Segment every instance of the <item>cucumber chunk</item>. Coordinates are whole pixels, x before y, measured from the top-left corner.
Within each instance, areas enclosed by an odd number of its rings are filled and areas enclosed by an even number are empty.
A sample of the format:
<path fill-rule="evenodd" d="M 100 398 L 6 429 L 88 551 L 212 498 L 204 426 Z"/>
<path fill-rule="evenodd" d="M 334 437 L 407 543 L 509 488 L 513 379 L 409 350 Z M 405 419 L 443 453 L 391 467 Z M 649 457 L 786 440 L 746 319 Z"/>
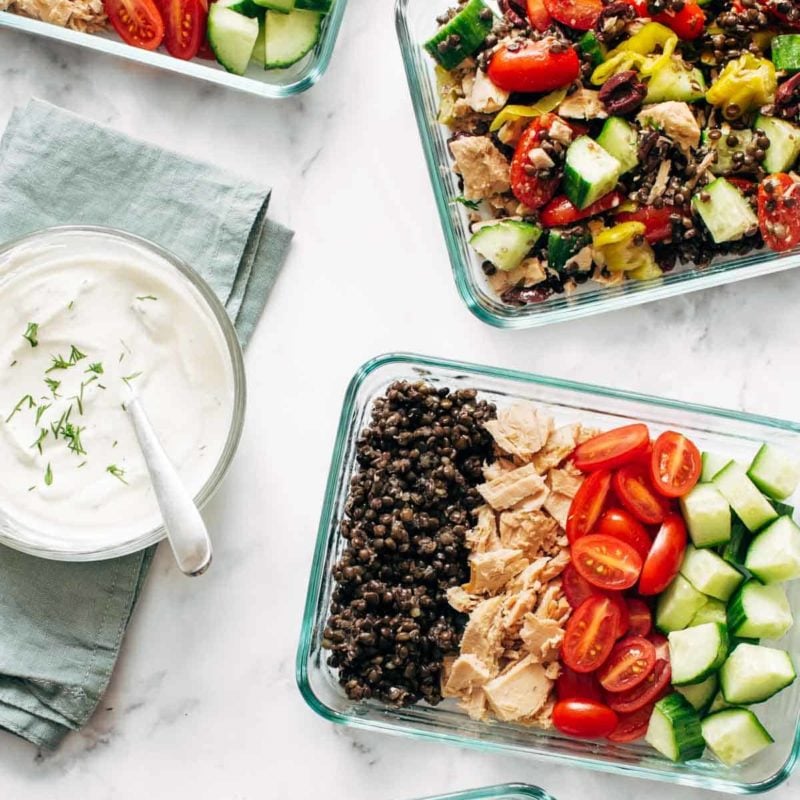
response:
<path fill-rule="evenodd" d="M 731 518 L 730 505 L 714 485 L 699 483 L 686 495 L 680 498 L 680 506 L 693 543 L 698 548 L 712 547 L 727 542 L 731 535 Z"/>
<path fill-rule="evenodd" d="M 756 120 L 755 125 L 756 129 L 763 131 L 768 138 L 770 142 L 763 161 L 764 168 L 767 172 L 772 173 L 788 171 L 793 165 L 800 155 L 800 127 L 785 120 L 759 115 Z"/>
<path fill-rule="evenodd" d="M 582 249 L 592 243 L 591 235 L 587 232 L 580 229 L 567 231 L 552 229 L 548 232 L 547 253 L 548 266 L 559 272 L 563 272 L 568 261 L 572 258 Z"/>
<path fill-rule="evenodd" d="M 672 668 L 672 683 L 676 686 L 700 683 L 720 668 L 725 661 L 728 654 L 728 638 L 725 626 L 719 623 L 706 623 L 697 626 L 671 632 L 668 637 L 669 643 L 670 660 Z"/>
<path fill-rule="evenodd" d="M 765 701 L 792 683 L 796 677 L 795 668 L 787 651 L 743 643 L 738 645 L 724 663 L 720 671 L 721 686 L 725 701 L 730 704 L 741 704 L 745 705 Z"/>
<path fill-rule="evenodd" d="M 745 561 L 745 568 L 766 584 L 792 580 L 800 577 L 800 530 L 790 517 L 784 515 L 755 537 L 749 547 Z"/>
<path fill-rule="evenodd" d="M 698 758 L 703 754 L 705 747 L 699 715 L 689 702 L 680 694 L 675 692 L 660 700 L 654 706 L 645 738 L 650 745 L 672 761 L 686 761 Z"/>
<path fill-rule="evenodd" d="M 248 67 L 259 31 L 259 19 L 247 17 L 215 2 L 209 7 L 208 26 L 208 40 L 216 58 L 225 69 L 235 74 L 243 75 Z"/>
<path fill-rule="evenodd" d="M 294 10 L 287 14 L 271 11 L 267 13 L 265 20 L 265 69 L 280 69 L 289 67 L 304 57 L 313 49 L 320 37 L 322 16 L 320 13 L 306 10 Z"/>
<path fill-rule="evenodd" d="M 724 456 L 709 452 L 703 452 L 701 458 L 702 464 L 702 468 L 700 480 L 701 483 L 709 483 L 713 480 L 714 476 L 728 464 L 730 459 Z"/>
<path fill-rule="evenodd" d="M 747 474 L 756 486 L 764 493 L 777 500 L 784 500 L 792 495 L 800 482 L 800 460 L 792 455 L 773 445 L 764 444 L 759 450 L 754 459 Z"/>
<path fill-rule="evenodd" d="M 496 224 L 481 227 L 470 239 L 470 244 L 477 253 L 489 261 L 500 270 L 509 271 L 518 267 L 526 257 L 541 235 L 541 229 L 534 225 L 516 220 L 504 220 Z"/>
<path fill-rule="evenodd" d="M 636 167 L 639 163 L 638 152 L 638 131 L 626 120 L 619 117 L 609 117 L 605 122 L 596 142 L 612 156 L 618 160 L 621 166 L 621 174 L 625 174 Z"/>
<path fill-rule="evenodd" d="M 659 629 L 666 633 L 686 628 L 696 614 L 706 602 L 705 596 L 691 585 L 680 573 L 659 597 L 657 602 L 655 619 L 656 625 Z"/>
<path fill-rule="evenodd" d="M 775 36 L 771 42 L 771 59 L 774 65 L 777 70 L 783 70 L 792 73 L 800 71 L 800 34 L 787 34 Z"/>
<path fill-rule="evenodd" d="M 787 504 L 780 501 L 775 500 L 771 500 L 771 504 L 776 511 L 780 516 L 785 516 L 794 517 L 795 509 L 793 506 Z"/>
<path fill-rule="evenodd" d="M 706 623 L 714 622 L 727 625 L 727 607 L 722 601 L 709 597 L 706 602 L 697 612 L 690 622 L 688 628 Z"/>
<path fill-rule="evenodd" d="M 726 702 L 723 694 L 720 689 L 716 694 L 711 704 L 708 709 L 708 713 L 711 714 L 724 709 L 731 708 L 730 704 Z"/>
<path fill-rule="evenodd" d="M 454 17 L 450 20 L 424 45 L 429 54 L 448 70 L 452 70 L 478 49 L 491 31 L 495 17 L 482 0 L 469 0 Z"/>
<path fill-rule="evenodd" d="M 266 9 L 277 11 L 279 13 L 289 14 L 295 7 L 295 0 L 253 0 L 254 3 Z"/>
<path fill-rule="evenodd" d="M 735 594 L 728 609 L 728 627 L 730 634 L 737 637 L 779 639 L 787 633 L 793 624 L 793 618 L 786 592 L 780 584 L 764 585 L 754 580 L 750 580 Z"/>
<path fill-rule="evenodd" d="M 731 767 L 753 756 L 768 746 L 774 741 L 751 710 L 739 708 L 735 708 L 718 712 L 707 717 L 701 722 L 703 736 L 709 748 L 719 760 Z"/>
<path fill-rule="evenodd" d="M 332 7 L 334 0 L 295 0 L 295 8 L 303 10 L 317 11 L 323 14 L 328 14 Z"/>
<path fill-rule="evenodd" d="M 265 12 L 265 8 L 259 5 L 253 0 L 216 0 L 219 5 L 241 14 L 247 17 L 263 19 Z"/>
<path fill-rule="evenodd" d="M 693 103 L 704 99 L 707 87 L 705 79 L 700 69 L 690 67 L 681 58 L 673 57 L 671 63 L 657 70 L 650 79 L 647 86 L 647 93 L 644 100 L 644 105 L 670 101 Z"/>
<path fill-rule="evenodd" d="M 571 143 L 566 154 L 564 181 L 564 191 L 573 204 L 582 210 L 614 189 L 618 182 L 622 169 L 620 162 L 592 139 L 585 135 L 580 136 Z"/>
<path fill-rule="evenodd" d="M 577 43 L 577 48 L 580 54 L 589 60 L 593 68 L 599 66 L 605 59 L 605 47 L 599 40 L 595 32 L 590 30 L 585 33 Z"/>
<path fill-rule="evenodd" d="M 742 159 L 746 155 L 748 147 L 752 146 L 756 134 L 748 129 L 734 130 L 725 122 L 719 130 L 722 134 L 716 139 L 711 137 L 709 130 L 703 130 L 701 137 L 702 143 L 717 153 L 717 160 L 710 166 L 710 171 L 716 175 L 724 175 L 735 173 L 754 172 L 758 166 L 755 162 L 750 165 L 745 164 Z M 730 136 L 735 143 L 729 145 L 728 141 Z M 733 157 L 738 154 L 738 158 Z"/>
<path fill-rule="evenodd" d="M 758 220 L 749 203 L 739 190 L 724 178 L 720 177 L 693 196 L 691 203 L 693 209 L 700 217 L 716 243 L 738 240 L 755 232 L 758 228 Z"/>
<path fill-rule="evenodd" d="M 251 60 L 263 69 L 266 60 L 265 41 L 266 28 L 262 22 L 259 27 L 259 32 L 251 56 Z"/>
<path fill-rule="evenodd" d="M 750 531 L 756 531 L 769 522 L 777 518 L 777 513 L 749 478 L 741 465 L 732 461 L 715 476 L 713 482 L 716 487 Z"/>
<path fill-rule="evenodd" d="M 699 550 L 689 545 L 687 549 L 680 570 L 681 574 L 699 591 L 718 600 L 727 601 L 743 581 L 743 576 L 717 554 L 710 550 Z"/>
<path fill-rule="evenodd" d="M 732 524 L 731 539 L 720 549 L 720 554 L 724 560 L 731 564 L 738 569 L 743 569 L 748 548 L 752 539 L 751 534 L 739 519 L 735 518 Z"/>
<path fill-rule="evenodd" d="M 717 674 L 714 673 L 700 683 L 689 685 L 675 687 L 676 691 L 686 698 L 693 708 L 701 714 L 710 706 L 716 696 L 718 691 L 719 681 Z"/>

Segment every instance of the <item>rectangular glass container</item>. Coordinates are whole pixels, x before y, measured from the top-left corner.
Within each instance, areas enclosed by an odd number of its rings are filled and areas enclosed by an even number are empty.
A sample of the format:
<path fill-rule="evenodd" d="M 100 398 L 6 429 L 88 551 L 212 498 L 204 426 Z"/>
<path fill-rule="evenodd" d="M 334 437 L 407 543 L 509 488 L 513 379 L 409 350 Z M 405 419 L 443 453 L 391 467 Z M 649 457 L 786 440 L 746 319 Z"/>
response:
<path fill-rule="evenodd" d="M 434 797 L 421 798 L 420 800 L 529 800 L 533 798 L 537 800 L 555 800 L 551 796 L 538 787 L 521 784 L 505 784 L 458 792 L 451 793 L 444 795 L 438 795 Z"/>
<path fill-rule="evenodd" d="M 0 28 L 11 28 L 115 56 L 122 59 L 268 98 L 290 97 L 305 91 L 315 84 L 328 68 L 348 0 L 337 0 L 323 22 L 322 34 L 313 51 L 296 64 L 284 70 L 265 70 L 252 63 L 243 77 L 228 72 L 216 62 L 197 59 L 186 61 L 172 57 L 168 53 L 159 51 L 153 52 L 127 45 L 113 32 L 92 34 L 79 32 L 5 11 L 0 11 Z"/>
<path fill-rule="evenodd" d="M 310 707 L 327 720 L 359 728 L 409 736 L 421 740 L 453 743 L 478 749 L 544 758 L 563 764 L 741 794 L 764 792 L 787 779 L 800 753 L 800 680 L 755 710 L 776 742 L 751 760 L 730 768 L 707 754 L 701 759 L 683 764 L 670 761 L 642 742 L 625 745 L 571 739 L 554 730 L 544 731 L 508 723 L 473 721 L 450 700 L 435 706 L 421 704 L 407 708 L 395 708 L 377 701 L 351 701 L 345 694 L 320 645 L 333 590 L 332 567 L 345 547 L 339 528 L 351 476 L 355 473 L 356 439 L 369 418 L 373 402 L 396 380 L 421 380 L 453 388 L 473 388 L 500 407 L 519 401 L 532 401 L 555 418 L 557 425 L 579 422 L 587 426 L 607 429 L 636 421 L 648 424 L 654 435 L 670 428 L 686 434 L 702 449 L 749 461 L 762 442 L 770 442 L 793 452 L 800 452 L 800 424 L 495 368 L 465 364 L 412 355 L 400 354 L 380 356 L 358 369 L 347 390 L 334 449 L 310 578 L 297 661 L 297 684 Z M 800 664 L 800 580 L 786 586 L 798 623 L 781 643 Z M 800 492 L 786 502 L 796 503 Z"/>
<path fill-rule="evenodd" d="M 553 295 L 543 302 L 517 307 L 504 303 L 489 288 L 481 268 L 481 261 L 467 243 L 471 235 L 466 209 L 453 199 L 461 195 L 447 143 L 451 133 L 437 122 L 438 98 L 433 60 L 422 45 L 436 30 L 436 17 L 455 4 L 453 0 L 396 0 L 396 23 L 411 96 L 455 281 L 460 295 L 471 311 L 484 322 L 501 328 L 528 328 L 622 308 L 800 266 L 800 251 L 778 254 L 766 249 L 743 256 L 715 260 L 711 266 L 703 268 L 684 266 L 657 279 L 646 281 L 627 280 L 616 286 L 602 286 L 589 282 L 570 295 Z"/>

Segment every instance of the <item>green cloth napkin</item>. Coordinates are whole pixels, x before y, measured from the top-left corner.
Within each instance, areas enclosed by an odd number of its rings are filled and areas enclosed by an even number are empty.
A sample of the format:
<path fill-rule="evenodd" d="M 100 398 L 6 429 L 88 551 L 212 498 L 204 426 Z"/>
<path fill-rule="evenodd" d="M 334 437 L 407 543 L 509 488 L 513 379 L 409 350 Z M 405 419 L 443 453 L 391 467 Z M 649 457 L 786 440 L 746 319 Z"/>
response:
<path fill-rule="evenodd" d="M 0 242 L 59 223 L 115 226 L 157 242 L 195 267 L 224 302 L 243 343 L 248 342 L 286 255 L 292 233 L 266 218 L 271 189 L 250 183 L 217 168 L 134 140 L 51 105 L 35 100 L 14 112 L 0 144 Z M 86 724 L 106 689 L 118 655 L 120 644 L 156 548 L 108 561 L 82 564 L 45 561 L 0 546 L 0 726 L 44 747 L 54 748 L 69 731 Z"/>

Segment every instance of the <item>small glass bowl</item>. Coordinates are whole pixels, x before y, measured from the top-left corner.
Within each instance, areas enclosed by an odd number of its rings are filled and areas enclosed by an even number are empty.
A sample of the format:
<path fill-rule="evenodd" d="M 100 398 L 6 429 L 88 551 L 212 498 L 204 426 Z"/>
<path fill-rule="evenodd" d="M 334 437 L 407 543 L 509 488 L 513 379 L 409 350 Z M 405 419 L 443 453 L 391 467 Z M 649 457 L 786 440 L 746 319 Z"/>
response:
<path fill-rule="evenodd" d="M 776 742 L 752 759 L 736 767 L 728 767 L 709 755 L 688 763 L 673 763 L 642 742 L 624 745 L 571 739 L 554 730 L 543 731 L 507 723 L 473 721 L 451 699 L 436 706 L 421 704 L 407 708 L 395 708 L 374 700 L 356 702 L 347 698 L 321 644 L 333 590 L 332 568 L 345 547 L 340 527 L 350 480 L 356 469 L 356 441 L 369 419 L 373 403 L 395 380 L 424 380 L 440 387 L 477 389 L 481 397 L 503 407 L 517 401 L 533 401 L 560 424 L 580 422 L 589 427 L 606 429 L 634 422 L 645 422 L 655 435 L 668 428 L 684 432 L 702 449 L 749 460 L 762 442 L 770 442 L 793 452 L 800 452 L 800 424 L 502 369 L 405 354 L 379 356 L 358 369 L 347 390 L 334 449 L 312 567 L 296 665 L 297 684 L 309 706 L 326 720 L 358 728 L 403 735 L 422 740 L 453 743 L 478 749 L 539 757 L 567 765 L 747 795 L 772 789 L 788 778 L 800 753 L 800 680 L 756 710 Z M 779 645 L 795 654 L 800 653 L 800 623 Z M 800 580 L 786 586 L 796 619 L 800 619 Z M 800 492 L 786 502 L 796 504 Z"/>
<path fill-rule="evenodd" d="M 555 800 L 552 796 L 537 787 L 523 784 L 503 784 L 441 795 L 433 797 L 422 798 L 419 800 L 529 800 L 533 797 L 537 800 Z"/>
<path fill-rule="evenodd" d="M 58 226 L 33 233 L 0 246 L 0 276 L 15 255 L 27 248 L 65 248 L 73 255 L 76 248 L 92 244 L 132 256 L 143 253 L 163 264 L 165 269 L 175 271 L 183 277 L 196 297 L 205 303 L 218 326 L 227 348 L 233 380 L 233 406 L 229 429 L 223 449 L 213 471 L 195 497 L 195 504 L 201 508 L 210 500 L 220 485 L 230 465 L 238 447 L 244 423 L 246 404 L 246 380 L 242 350 L 233 325 L 221 301 L 200 275 L 191 267 L 172 253 L 145 239 L 114 228 L 94 226 Z M 42 545 L 33 532 L 29 532 L 3 518 L 0 522 L 0 544 L 35 556 L 62 561 L 92 561 L 108 559 L 135 552 L 158 542 L 166 536 L 166 529 L 162 525 L 132 537 L 116 541 L 99 542 L 95 547 Z"/>
<path fill-rule="evenodd" d="M 267 98 L 283 98 L 302 93 L 317 83 L 329 66 L 348 0 L 337 0 L 323 22 L 322 34 L 311 54 L 287 69 L 267 71 L 252 63 L 243 77 L 228 72 L 216 62 L 197 59 L 186 61 L 175 58 L 164 52 L 146 50 L 128 45 L 113 32 L 92 34 L 72 30 L 9 12 L 0 11 L 0 28 L 11 28 L 115 56 L 127 61 L 145 65 Z"/>
<path fill-rule="evenodd" d="M 437 122 L 438 98 L 433 61 L 423 47 L 423 42 L 432 35 L 436 27 L 435 18 L 454 4 L 452 0 L 396 0 L 396 24 L 410 91 L 430 177 L 457 288 L 469 310 L 485 323 L 502 328 L 529 328 L 623 308 L 800 266 L 800 252 L 774 253 L 766 249 L 743 256 L 717 259 L 707 268 L 684 266 L 659 278 L 647 281 L 628 280 L 617 286 L 582 285 L 573 295 L 553 295 L 544 301 L 519 307 L 504 303 L 489 287 L 481 268 L 481 261 L 468 243 L 471 234 L 467 212 L 455 199 L 461 194 L 447 143 L 451 134 Z"/>

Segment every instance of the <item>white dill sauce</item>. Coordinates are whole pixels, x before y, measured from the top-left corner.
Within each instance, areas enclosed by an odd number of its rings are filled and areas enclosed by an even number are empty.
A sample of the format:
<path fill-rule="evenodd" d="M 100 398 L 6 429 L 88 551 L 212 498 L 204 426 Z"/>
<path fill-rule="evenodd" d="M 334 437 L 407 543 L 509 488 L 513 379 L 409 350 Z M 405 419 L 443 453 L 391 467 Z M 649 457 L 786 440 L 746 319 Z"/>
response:
<path fill-rule="evenodd" d="M 139 394 L 155 429 L 189 491 L 197 493 L 210 476 L 224 448 L 231 424 L 234 401 L 234 378 L 224 337 L 211 311 L 190 282 L 158 256 L 129 243 L 119 246 L 89 238 L 77 249 L 39 245 L 24 247 L 0 271 L 0 514 L 40 536 L 42 543 L 65 542 L 87 545 L 126 541 L 161 525 L 160 516 L 135 435 L 122 403 L 132 388 Z"/>

